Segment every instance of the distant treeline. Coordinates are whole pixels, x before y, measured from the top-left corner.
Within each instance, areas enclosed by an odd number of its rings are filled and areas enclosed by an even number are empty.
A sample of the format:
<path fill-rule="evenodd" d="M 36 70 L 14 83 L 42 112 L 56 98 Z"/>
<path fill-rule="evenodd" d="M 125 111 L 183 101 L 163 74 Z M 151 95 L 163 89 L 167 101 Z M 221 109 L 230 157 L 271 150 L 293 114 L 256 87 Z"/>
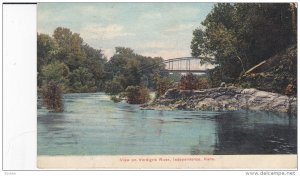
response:
<path fill-rule="evenodd" d="M 143 86 L 154 89 L 155 85 L 153 78 L 155 73 L 159 73 L 159 70 L 164 69 L 164 65 L 158 64 L 162 62 L 162 58 L 159 57 L 155 58 L 147 57 L 136 54 L 131 48 L 117 47 L 115 49 L 115 53 L 109 60 L 104 56 L 103 51 L 99 49 L 95 49 L 84 42 L 80 35 L 71 31 L 70 29 L 58 27 L 51 36 L 44 34 L 38 34 L 37 41 L 37 54 L 38 88 L 43 89 L 52 81 L 51 84 L 56 83 L 61 88 L 63 93 L 80 92 L 88 92 L 105 91 L 111 94 L 117 94 L 124 91 L 129 86 Z M 153 66 L 149 69 L 143 71 L 142 68 Z"/>

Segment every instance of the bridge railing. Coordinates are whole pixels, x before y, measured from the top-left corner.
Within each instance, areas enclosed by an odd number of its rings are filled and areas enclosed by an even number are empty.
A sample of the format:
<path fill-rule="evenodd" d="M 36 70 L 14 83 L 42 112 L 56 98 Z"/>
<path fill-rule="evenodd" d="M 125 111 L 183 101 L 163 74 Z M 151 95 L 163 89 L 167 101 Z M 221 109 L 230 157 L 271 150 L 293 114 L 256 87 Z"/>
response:
<path fill-rule="evenodd" d="M 215 67 L 214 64 L 212 64 L 204 60 L 210 59 L 212 58 L 198 57 L 182 57 L 180 58 L 176 58 L 165 60 L 163 60 L 163 61 L 141 69 L 140 68 L 139 72 L 150 69 L 156 66 L 164 65 L 165 66 L 165 70 L 163 71 L 170 72 L 206 72 L 211 69 Z"/>

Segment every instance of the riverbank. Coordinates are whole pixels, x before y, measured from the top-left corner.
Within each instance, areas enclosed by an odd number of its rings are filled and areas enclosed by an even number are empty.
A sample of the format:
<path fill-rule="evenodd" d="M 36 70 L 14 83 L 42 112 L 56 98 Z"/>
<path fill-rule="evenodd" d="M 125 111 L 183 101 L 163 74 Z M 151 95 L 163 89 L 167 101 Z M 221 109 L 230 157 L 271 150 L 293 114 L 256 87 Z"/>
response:
<path fill-rule="evenodd" d="M 294 96 L 288 96 L 276 93 L 261 91 L 253 88 L 249 89 L 243 89 L 235 87 L 218 87 L 220 88 L 215 88 L 199 90 L 182 90 L 172 89 L 168 90 L 165 94 L 157 99 L 151 103 L 142 106 L 143 109 L 164 110 L 191 110 L 214 111 L 222 111 L 245 110 L 264 111 L 275 112 L 279 112 L 293 114 L 297 114 L 297 98 Z"/>

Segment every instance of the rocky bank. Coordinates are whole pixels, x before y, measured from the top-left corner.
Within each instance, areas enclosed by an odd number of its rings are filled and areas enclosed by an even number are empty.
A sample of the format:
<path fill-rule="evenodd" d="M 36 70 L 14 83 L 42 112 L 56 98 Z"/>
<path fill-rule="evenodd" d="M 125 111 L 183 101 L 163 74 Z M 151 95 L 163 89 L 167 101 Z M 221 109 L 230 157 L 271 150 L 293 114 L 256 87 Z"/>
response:
<path fill-rule="evenodd" d="M 182 90 L 172 89 L 168 90 L 165 94 L 149 104 L 141 106 L 144 109 L 167 110 L 197 110 L 214 111 L 218 111 L 249 110 L 280 112 L 293 114 L 297 114 L 297 98 L 294 96 L 288 96 L 259 90 L 251 88 L 252 89 L 242 89 L 234 87 L 222 87 L 218 88 L 214 88 L 201 90 Z"/>

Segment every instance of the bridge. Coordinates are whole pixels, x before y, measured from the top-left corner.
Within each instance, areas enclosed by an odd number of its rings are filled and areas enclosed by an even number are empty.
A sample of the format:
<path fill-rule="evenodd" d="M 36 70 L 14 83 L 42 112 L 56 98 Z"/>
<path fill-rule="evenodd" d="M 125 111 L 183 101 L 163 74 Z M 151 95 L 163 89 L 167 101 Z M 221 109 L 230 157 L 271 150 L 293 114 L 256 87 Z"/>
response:
<path fill-rule="evenodd" d="M 181 58 L 176 58 L 165 60 L 164 60 L 160 63 L 144 68 L 143 68 L 139 71 L 147 70 L 159 65 L 165 65 L 165 70 L 163 71 L 172 73 L 176 72 L 183 73 L 187 72 L 198 73 L 205 73 L 211 69 L 213 69 L 216 65 L 205 61 L 212 58 L 198 57 L 179 57 Z"/>

